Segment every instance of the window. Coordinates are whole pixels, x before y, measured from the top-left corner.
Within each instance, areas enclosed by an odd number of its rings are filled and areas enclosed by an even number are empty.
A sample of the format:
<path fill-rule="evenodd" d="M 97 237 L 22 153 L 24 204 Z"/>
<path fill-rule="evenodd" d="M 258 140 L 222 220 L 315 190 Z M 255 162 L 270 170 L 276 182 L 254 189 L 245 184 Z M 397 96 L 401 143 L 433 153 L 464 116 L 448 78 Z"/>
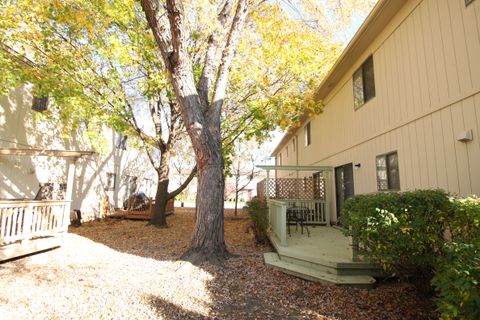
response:
<path fill-rule="evenodd" d="M 398 156 L 397 152 L 393 152 L 383 155 L 377 156 L 376 161 L 377 183 L 377 188 L 379 191 L 392 190 L 400 190 L 399 171 Z"/>
<path fill-rule="evenodd" d="M 305 146 L 309 146 L 311 143 L 311 126 L 309 122 L 305 127 L 304 129 L 305 141 Z"/>
<path fill-rule="evenodd" d="M 373 58 L 371 55 L 353 75 L 354 106 L 355 109 L 357 109 L 374 97 L 375 97 L 375 92 L 374 69 Z"/>
<path fill-rule="evenodd" d="M 32 110 L 39 112 L 47 111 L 49 99 L 47 95 L 47 97 L 38 97 L 34 96 L 32 102 Z"/>
<path fill-rule="evenodd" d="M 114 173 L 107 173 L 107 177 L 106 190 L 108 191 L 115 190 L 116 180 L 116 174 Z"/>

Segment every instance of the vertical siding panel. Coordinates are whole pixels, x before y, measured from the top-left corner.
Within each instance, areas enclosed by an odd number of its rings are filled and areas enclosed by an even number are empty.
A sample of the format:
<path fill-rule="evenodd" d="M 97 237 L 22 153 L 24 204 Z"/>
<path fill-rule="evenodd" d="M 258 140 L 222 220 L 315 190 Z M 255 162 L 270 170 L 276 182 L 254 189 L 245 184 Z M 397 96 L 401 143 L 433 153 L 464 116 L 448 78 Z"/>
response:
<path fill-rule="evenodd" d="M 450 14 L 450 22 L 452 29 L 454 48 L 459 79 L 460 91 L 463 92 L 472 88 L 471 73 L 469 65 L 469 56 L 467 51 L 467 47 L 464 28 L 463 25 L 463 20 L 460 1 L 448 1 L 449 10 Z"/>
<path fill-rule="evenodd" d="M 409 110 L 410 106 L 409 100 L 411 96 L 410 96 L 408 88 L 408 83 L 410 82 L 407 78 L 408 74 L 407 73 L 408 68 L 404 62 L 406 51 L 406 43 L 403 42 L 402 36 L 404 28 L 403 29 L 401 25 L 394 34 L 395 35 L 394 39 L 395 49 L 394 53 L 395 59 L 396 71 L 398 82 L 394 83 L 396 86 L 395 90 L 396 96 L 395 102 L 399 102 L 400 108 L 396 108 L 396 103 L 392 103 L 394 110 L 392 110 L 394 117 L 392 125 L 398 125 L 400 122 L 408 119 L 410 114 Z"/>
<path fill-rule="evenodd" d="M 445 56 L 445 62 L 447 74 L 447 81 L 449 89 L 449 97 L 452 98 L 457 97 L 460 93 L 459 76 L 458 72 L 457 59 L 455 52 L 455 44 L 453 39 L 451 23 L 450 22 L 450 14 L 447 2 L 452 2 L 450 1 L 436 1 L 438 5 L 438 10 L 440 21 L 441 21 L 440 26 L 443 48 L 437 48 L 438 51 L 443 49 Z"/>
<path fill-rule="evenodd" d="M 406 180 L 406 184 L 405 186 L 407 190 L 410 190 L 414 189 L 414 177 L 413 172 L 412 155 L 410 137 L 410 133 L 408 127 L 409 126 L 404 126 L 401 128 L 401 132 L 403 144 L 403 149 L 405 162 Z"/>
<path fill-rule="evenodd" d="M 411 150 L 410 155 L 412 165 L 413 183 L 413 189 L 420 189 L 421 187 L 420 171 L 420 167 L 418 151 L 419 146 L 418 145 L 418 139 L 415 126 L 416 128 L 415 122 L 409 123 L 407 127 L 409 132 L 410 150 Z"/>
<path fill-rule="evenodd" d="M 425 45 L 425 57 L 426 61 L 425 66 L 427 73 L 428 84 L 428 88 L 430 100 L 430 104 L 427 109 L 430 110 L 432 106 L 439 104 L 438 82 L 437 77 L 435 64 L 435 60 L 432 37 L 431 26 L 429 18 L 428 10 L 429 8 L 428 4 L 429 0 L 422 2 L 419 7 L 419 11 L 420 15 L 418 23 L 419 29 L 416 25 L 416 31 L 422 35 L 421 40 Z"/>
<path fill-rule="evenodd" d="M 475 194 L 480 195 L 480 164 L 479 166 L 480 158 L 479 136 L 480 128 L 477 121 L 478 114 L 477 116 L 475 109 L 474 99 L 473 97 L 463 101 L 463 117 L 465 129 L 471 129 L 473 132 L 473 141 L 466 143 L 470 176 L 471 189 L 471 193 Z M 477 143 L 474 141 L 477 140 Z"/>
<path fill-rule="evenodd" d="M 417 63 L 416 69 L 418 78 L 419 97 L 418 96 L 419 109 L 422 113 L 428 110 L 430 106 L 430 96 L 428 84 L 428 79 L 427 64 L 425 56 L 425 51 L 423 37 L 423 32 L 420 19 L 420 8 L 419 8 L 413 12 L 409 37 L 414 40 L 415 43 Z"/>
<path fill-rule="evenodd" d="M 385 131 L 385 124 L 383 120 L 383 115 L 385 107 L 385 93 L 386 89 L 384 77 L 385 65 L 384 56 L 384 52 L 383 47 L 380 47 L 374 56 L 374 66 L 375 78 L 376 96 L 377 102 L 376 100 L 375 123 L 376 133 Z"/>
<path fill-rule="evenodd" d="M 419 112 L 417 104 L 419 99 L 418 96 L 418 81 L 415 70 L 418 69 L 417 60 L 415 53 L 415 47 L 412 42 L 414 37 L 410 38 L 408 33 L 412 20 L 413 22 L 412 15 L 405 20 L 403 25 L 402 40 L 404 49 L 404 53 L 402 57 L 403 64 L 405 72 L 406 89 L 405 94 L 407 97 L 407 110 L 408 114 L 402 117 L 402 120 L 405 119 L 407 120 L 412 118 L 412 116 L 418 114 Z"/>
<path fill-rule="evenodd" d="M 390 98 L 392 103 L 389 103 L 387 107 L 388 119 L 387 123 L 389 127 L 393 126 L 395 122 L 395 108 L 398 112 L 402 108 L 398 94 L 401 85 L 398 79 L 397 65 L 397 61 L 395 59 L 395 45 L 394 34 L 387 42 L 389 42 L 388 49 L 388 57 L 387 64 L 390 70 L 391 71 L 387 72 L 388 76 L 387 80 L 390 87 Z M 395 89 L 393 86 L 396 86 L 396 91 Z"/>
<path fill-rule="evenodd" d="M 436 163 L 435 158 L 438 156 L 435 150 L 433 131 L 432 124 L 432 116 L 430 115 L 424 118 L 424 128 L 423 126 L 424 132 L 423 132 L 425 139 L 425 146 L 424 144 L 425 149 L 427 165 L 428 179 L 428 188 L 437 188 L 438 184 L 437 180 L 437 176 Z"/>
<path fill-rule="evenodd" d="M 475 9 L 473 7 L 469 8 L 462 9 L 463 16 L 464 32 L 467 46 L 468 50 L 470 74 L 472 78 L 472 86 L 475 88 L 480 88 L 480 64 L 479 60 L 480 54 L 480 24 L 477 28 Z"/>
<path fill-rule="evenodd" d="M 397 129 L 392 132 L 395 136 L 394 140 L 396 141 L 398 158 L 399 164 L 400 182 L 400 186 L 401 190 L 405 190 L 406 189 L 407 181 L 407 174 L 405 162 L 406 162 L 405 150 L 402 137 L 402 131 L 400 127 L 399 129 Z"/>
<path fill-rule="evenodd" d="M 428 10 L 429 20 L 430 20 L 431 36 L 433 42 L 431 47 L 430 47 L 434 54 L 435 67 L 438 86 L 439 103 L 442 102 L 447 101 L 450 95 L 449 92 L 449 87 L 447 78 L 446 63 L 444 56 L 443 43 L 441 32 L 441 26 L 442 22 L 439 20 L 437 4 L 439 2 L 435 0 L 431 0 L 427 3 L 429 4 Z"/>
<path fill-rule="evenodd" d="M 451 107 L 452 125 L 457 164 L 457 168 L 459 183 L 459 191 L 462 196 L 467 195 L 471 193 L 471 188 L 469 168 L 469 163 L 467 149 L 467 144 L 462 142 L 456 141 L 456 136 L 461 132 L 465 130 L 465 124 L 464 126 L 462 107 L 462 103 L 457 103 Z"/>
<path fill-rule="evenodd" d="M 437 113 L 432 114 L 432 123 L 434 143 L 435 153 L 435 158 L 437 174 L 437 186 L 443 189 L 448 190 L 447 166 L 446 165 L 446 155 L 444 143 L 444 136 L 442 126 L 442 118 L 440 112 L 435 112 Z"/>
<path fill-rule="evenodd" d="M 440 110 L 442 128 L 443 130 L 443 142 L 445 150 L 444 156 L 446 161 L 447 180 L 448 184 L 448 190 L 457 194 L 460 192 L 458 175 L 457 170 L 457 165 L 455 147 L 454 136 L 452 122 L 452 117 L 450 108 L 446 108 L 441 111 Z"/>
<path fill-rule="evenodd" d="M 419 168 L 419 182 L 420 188 L 425 189 L 429 187 L 428 165 L 425 145 L 427 142 L 424 133 L 424 118 L 415 121 L 416 138 L 417 146 L 417 153 Z"/>

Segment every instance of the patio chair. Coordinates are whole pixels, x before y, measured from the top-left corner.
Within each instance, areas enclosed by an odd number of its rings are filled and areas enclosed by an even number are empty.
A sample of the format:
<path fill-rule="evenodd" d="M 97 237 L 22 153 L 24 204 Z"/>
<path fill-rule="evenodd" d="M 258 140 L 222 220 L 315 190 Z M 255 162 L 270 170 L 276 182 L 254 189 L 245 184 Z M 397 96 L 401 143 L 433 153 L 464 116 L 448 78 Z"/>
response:
<path fill-rule="evenodd" d="M 310 232 L 308 226 L 308 225 L 304 223 L 308 220 L 306 218 L 310 213 L 310 209 L 305 207 L 294 207 L 296 206 L 287 208 L 287 223 L 288 233 L 290 237 L 291 235 L 290 224 L 294 223 L 296 227 L 296 230 L 298 230 L 298 224 L 300 224 L 301 230 L 301 234 L 303 235 L 304 226 L 307 232 L 307 236 L 310 237 Z"/>

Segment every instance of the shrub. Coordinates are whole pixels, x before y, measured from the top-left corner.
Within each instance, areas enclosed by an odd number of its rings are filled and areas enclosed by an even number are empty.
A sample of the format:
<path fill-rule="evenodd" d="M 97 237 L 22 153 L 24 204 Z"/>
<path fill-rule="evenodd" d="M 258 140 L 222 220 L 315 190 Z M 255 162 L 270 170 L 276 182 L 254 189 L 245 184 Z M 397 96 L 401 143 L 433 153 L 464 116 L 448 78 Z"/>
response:
<path fill-rule="evenodd" d="M 450 239 L 444 243 L 435 268 L 435 275 L 431 282 L 435 287 L 438 296 L 436 300 L 442 319 L 480 319 L 480 198 L 470 197 L 463 199 L 456 199 L 452 200 L 454 208 L 453 213 L 449 218 Z"/>
<path fill-rule="evenodd" d="M 265 200 L 257 198 L 253 198 L 252 200 L 247 202 L 245 208 L 251 219 L 256 242 L 264 244 L 268 243 L 268 229 L 269 225 L 268 218 L 268 208 Z"/>
<path fill-rule="evenodd" d="M 367 258 L 380 264 L 388 274 L 400 277 L 421 277 L 429 279 L 435 260 L 435 254 L 438 250 L 443 238 L 443 233 L 446 215 L 451 211 L 451 204 L 447 193 L 441 190 L 419 190 L 411 192 L 396 193 L 398 192 L 361 195 L 348 200 L 345 204 L 340 221 L 347 229 L 346 234 L 357 238 L 361 245 L 361 252 Z"/>

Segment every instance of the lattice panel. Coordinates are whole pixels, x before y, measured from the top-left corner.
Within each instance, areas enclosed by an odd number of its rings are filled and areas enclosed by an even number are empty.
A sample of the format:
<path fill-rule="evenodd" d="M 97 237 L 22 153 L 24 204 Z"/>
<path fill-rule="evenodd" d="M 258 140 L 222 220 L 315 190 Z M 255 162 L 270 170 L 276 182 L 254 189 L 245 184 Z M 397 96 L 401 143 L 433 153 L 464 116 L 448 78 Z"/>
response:
<path fill-rule="evenodd" d="M 307 177 L 303 178 L 283 178 L 269 179 L 268 184 L 268 197 L 272 199 L 286 200 L 291 199 L 306 200 L 315 199 L 324 200 L 326 197 L 326 185 L 324 177 Z M 259 197 L 263 198 L 267 195 L 266 180 L 263 180 L 257 184 L 257 193 Z"/>

